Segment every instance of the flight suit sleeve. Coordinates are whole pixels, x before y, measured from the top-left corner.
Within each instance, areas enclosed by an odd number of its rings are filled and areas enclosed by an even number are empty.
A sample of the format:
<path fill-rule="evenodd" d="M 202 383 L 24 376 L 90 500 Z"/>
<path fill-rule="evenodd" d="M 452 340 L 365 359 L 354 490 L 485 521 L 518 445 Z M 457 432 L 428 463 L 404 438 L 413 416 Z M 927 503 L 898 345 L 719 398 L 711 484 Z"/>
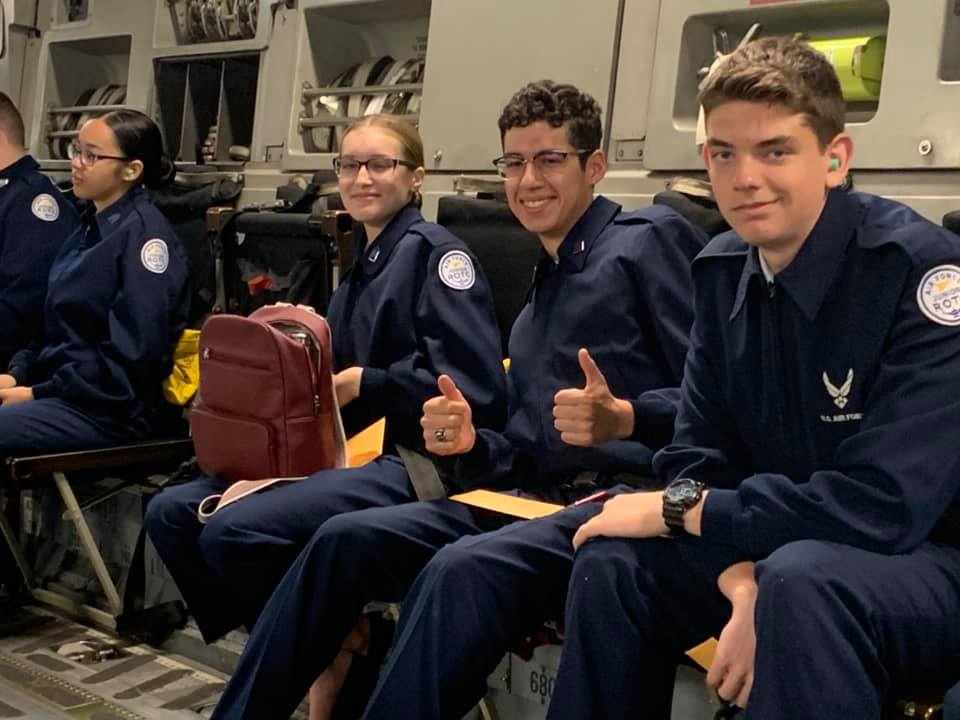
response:
<path fill-rule="evenodd" d="M 12 357 L 9 364 L 8 373 L 13 376 L 19 386 L 25 386 L 30 384 L 31 371 L 35 364 L 39 353 L 39 349 L 35 343 L 33 346 L 19 350 Z"/>
<path fill-rule="evenodd" d="M 108 333 L 90 358 L 100 367 L 90 367 L 91 360 L 71 362 L 58 369 L 49 381 L 34 386 L 34 397 L 57 396 L 76 401 L 105 400 L 134 400 L 138 392 L 154 381 L 159 384 L 170 369 L 174 344 L 185 326 L 189 303 L 186 262 L 177 241 L 155 236 L 144 238 L 139 233 L 134 237 L 128 237 L 119 256 L 119 283 L 108 314 Z"/>
<path fill-rule="evenodd" d="M 475 426 L 499 429 L 503 426 L 506 408 L 506 382 L 501 360 L 500 341 L 494 314 L 491 293 L 486 279 L 473 259 L 473 283 L 462 289 L 450 286 L 441 279 L 439 269 L 440 259 L 454 251 L 467 258 L 464 252 L 447 246 L 432 249 L 414 310 L 415 351 L 383 368 L 364 367 L 359 398 L 366 403 L 378 406 L 381 412 L 397 419 L 408 435 L 414 431 L 419 438 L 422 406 L 426 400 L 438 395 L 437 380 L 440 374 L 449 374 L 471 405 Z"/>
<path fill-rule="evenodd" d="M 634 430 L 631 436 L 625 439 L 640 442 L 653 450 L 664 447 L 672 441 L 675 421 L 680 402 L 680 388 L 660 388 L 648 391 L 638 397 L 629 400 L 634 412 Z"/>
<path fill-rule="evenodd" d="M 479 487 L 496 486 L 498 479 L 512 475 L 512 471 L 526 459 L 531 466 L 531 470 L 535 473 L 535 467 L 530 459 L 517 452 L 510 440 L 504 434 L 491 430 L 482 428 L 477 430 L 475 446 L 469 451 L 456 459 L 452 481 L 460 490 L 465 491 Z"/>
<path fill-rule="evenodd" d="M 27 347 L 42 327 L 43 308 L 50 266 L 61 244 L 77 225 L 78 219 L 75 209 L 52 186 L 49 192 L 38 192 L 30 186 L 24 186 L 16 198 L 9 203 L 3 217 L 0 244 L 0 358 L 9 359 L 16 352 Z"/>
<path fill-rule="evenodd" d="M 709 240 L 704 233 L 679 217 L 667 217 L 648 225 L 633 270 L 637 290 L 647 313 L 647 325 L 650 329 L 665 371 L 675 381 L 675 385 L 646 391 L 638 397 L 629 399 L 634 410 L 634 432 L 629 439 L 639 441 L 653 449 L 661 448 L 671 441 L 680 397 L 679 388 L 689 344 L 690 329 L 693 321 L 693 287 L 691 273 L 691 262 Z"/>
<path fill-rule="evenodd" d="M 528 480 L 537 476 L 538 472 L 536 460 L 527 452 L 520 449 L 511 431 L 511 418 L 517 418 L 512 412 L 503 433 L 487 428 L 477 428 L 475 445 L 469 452 L 457 457 L 453 467 L 453 483 L 463 490 L 467 490 L 478 487 L 516 486 L 518 481 Z M 507 373 L 508 401 L 508 408 L 516 408 L 520 406 L 517 385 L 511 379 L 510 373 Z"/>
<path fill-rule="evenodd" d="M 713 364 L 706 326 L 713 322 L 713 316 L 703 307 L 703 314 L 698 314 L 691 331 L 691 347 L 686 360 L 673 439 L 671 443 L 655 455 L 653 461 L 654 473 L 666 484 L 682 476 L 700 481 L 713 488 L 734 488 L 746 475 L 748 466 L 742 457 L 741 444 L 736 434 L 737 424 L 721 391 L 721 385 Z"/>
<path fill-rule="evenodd" d="M 954 503 L 960 481 L 960 456 L 956 453 L 954 433 L 960 422 L 960 328 L 929 319 L 918 307 L 917 288 L 924 273 L 915 271 L 906 284 L 878 371 L 865 400 L 860 428 L 838 446 L 832 468 L 816 472 L 804 483 L 795 483 L 783 475 L 757 474 L 746 479 L 736 489 L 711 491 L 703 506 L 702 533 L 705 538 L 736 546 L 755 556 L 762 556 L 791 541 L 810 539 L 838 542 L 879 553 L 901 553 L 910 551 L 928 538 L 945 511 Z"/>

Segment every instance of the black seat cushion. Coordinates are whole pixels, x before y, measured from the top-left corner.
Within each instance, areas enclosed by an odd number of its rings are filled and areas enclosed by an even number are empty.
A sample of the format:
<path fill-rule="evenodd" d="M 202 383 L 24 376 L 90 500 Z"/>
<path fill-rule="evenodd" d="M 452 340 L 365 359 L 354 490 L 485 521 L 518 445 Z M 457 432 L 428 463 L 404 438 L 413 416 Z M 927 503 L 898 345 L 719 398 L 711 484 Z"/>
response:
<path fill-rule="evenodd" d="M 533 270 L 539 257 L 541 245 L 536 235 L 525 230 L 503 201 L 462 196 L 446 196 L 439 199 L 438 223 L 463 240 L 477 258 L 491 287 L 504 358 L 507 354 L 507 343 L 512 325 L 523 306 L 533 277 Z"/>

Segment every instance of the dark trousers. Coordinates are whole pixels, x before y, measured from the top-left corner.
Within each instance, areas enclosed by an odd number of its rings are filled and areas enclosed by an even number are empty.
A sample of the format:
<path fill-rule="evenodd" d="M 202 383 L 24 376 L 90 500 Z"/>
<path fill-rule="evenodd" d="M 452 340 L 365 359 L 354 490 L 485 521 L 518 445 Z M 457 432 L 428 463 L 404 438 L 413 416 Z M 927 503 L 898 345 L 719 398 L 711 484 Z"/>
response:
<path fill-rule="evenodd" d="M 573 558 L 572 537 L 578 527 L 602 508 L 598 502 L 570 508 L 545 518 L 514 523 L 499 530 L 462 539 L 441 549 L 419 573 L 404 601 L 396 638 L 388 662 L 363 717 L 419 720 L 460 718 L 485 695 L 487 678 L 505 654 L 545 620 L 560 617 Z"/>
<path fill-rule="evenodd" d="M 484 695 L 486 679 L 508 649 L 544 619 L 559 616 L 573 554 L 570 539 L 578 526 L 601 508 L 598 504 L 573 508 L 540 520 L 516 522 L 496 531 L 483 533 L 483 524 L 468 507 L 454 501 L 442 500 L 342 514 L 324 523 L 295 562 L 267 604 L 213 716 L 225 719 L 285 717 L 294 710 L 318 675 L 331 663 L 367 601 L 404 599 L 394 648 L 366 716 L 415 719 L 460 717 Z"/>
<path fill-rule="evenodd" d="M 211 642 L 242 623 L 252 627 L 277 584 L 319 527 L 330 518 L 341 513 L 411 502 L 417 498 L 401 460 L 387 454 L 360 468 L 321 471 L 304 480 L 274 486 L 264 492 L 245 497 L 215 513 L 204 525 L 197 520 L 197 506 L 205 496 L 222 492 L 230 483 L 220 478 L 204 477 L 163 491 L 149 502 L 145 519 L 147 533 L 166 564 L 207 642 Z"/>
<path fill-rule="evenodd" d="M 19 454 L 40 454 L 107 446 L 123 442 L 131 442 L 141 438 L 144 433 L 131 431 L 126 421 L 108 422 L 101 418 L 95 419 L 79 407 L 57 398 L 44 398 L 13 405 L 0 405 L 0 460 Z"/>
<path fill-rule="evenodd" d="M 879 720 L 885 696 L 900 689 L 922 689 L 947 684 L 960 667 L 960 550 L 927 543 L 907 555 L 886 556 L 828 542 L 804 541 L 788 544 L 757 564 L 758 596 L 755 616 L 757 640 L 753 684 L 745 720 Z M 668 719 L 675 666 L 684 651 L 723 629 L 731 608 L 715 586 L 723 555 L 698 540 L 636 540 L 600 538 L 589 542 L 578 552 L 569 588 L 565 617 L 567 637 L 548 719 L 644 717 L 653 720 Z"/>

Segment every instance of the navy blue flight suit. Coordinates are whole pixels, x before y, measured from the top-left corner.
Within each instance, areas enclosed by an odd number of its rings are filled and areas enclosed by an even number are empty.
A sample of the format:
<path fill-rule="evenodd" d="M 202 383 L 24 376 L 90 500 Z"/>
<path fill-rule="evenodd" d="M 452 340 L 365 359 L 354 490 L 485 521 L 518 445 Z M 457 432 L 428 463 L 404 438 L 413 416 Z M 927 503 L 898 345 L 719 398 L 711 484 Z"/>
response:
<path fill-rule="evenodd" d="M 210 642 L 242 623 L 251 627 L 282 576 L 318 527 L 335 514 L 364 508 L 395 505 L 416 500 L 416 493 L 394 445 L 417 449 L 423 446 L 419 425 L 422 404 L 436 393 L 438 375 L 451 375 L 476 409 L 476 420 L 481 427 L 502 427 L 506 410 L 506 382 L 489 285 L 464 244 L 442 227 L 426 221 L 412 204 L 399 212 L 372 243 L 358 249 L 354 265 L 347 270 L 331 300 L 328 313 L 336 372 L 351 366 L 363 366 L 360 396 L 341 410 L 348 437 L 384 415 L 388 421 L 384 455 L 363 467 L 318 472 L 305 481 L 281 485 L 222 509 L 203 526 L 197 521 L 197 504 L 207 495 L 224 491 L 230 481 L 219 477 L 206 477 L 163 491 L 149 504 L 145 524 L 152 541 L 171 572 L 206 641 Z"/>
<path fill-rule="evenodd" d="M 673 443 L 655 456 L 655 470 L 665 481 L 689 476 L 712 487 L 702 509 L 702 538 L 592 539 L 578 551 L 568 595 L 565 646 L 549 718 L 668 718 L 675 664 L 685 650 L 722 631 L 731 609 L 715 585 L 718 574 L 736 561 L 755 560 L 757 582 L 755 675 L 745 717 L 751 720 L 879 718 L 884 695 L 905 688 L 916 692 L 957 678 L 960 653 L 960 500 L 960 461 L 955 436 L 960 420 L 960 239 L 899 204 L 873 196 L 831 191 L 819 221 L 790 265 L 767 282 L 757 252 L 732 232 L 718 236 L 695 261 L 696 315 Z"/>
<path fill-rule="evenodd" d="M 944 700 L 943 715 L 943 720 L 960 720 L 960 683 L 957 683 L 947 692 Z"/>
<path fill-rule="evenodd" d="M 42 312 L 50 266 L 61 244 L 74 230 L 80 221 L 73 205 L 45 175 L 39 172 L 37 163 L 31 156 L 26 155 L 0 171 L 0 372 L 4 372 L 13 354 L 30 344 L 42 321 Z"/>
<path fill-rule="evenodd" d="M 161 384 L 172 368 L 173 349 L 186 323 L 189 301 L 187 255 L 164 217 L 150 202 L 144 189 L 136 188 L 99 213 L 90 205 L 77 229 L 64 241 L 50 269 L 41 334 L 31 346 L 18 351 L 10 361 L 9 372 L 20 386 L 32 386 L 34 401 L 0 407 L 0 458 L 23 452 L 53 452 L 141 439 L 152 433 L 162 398 Z"/>
<path fill-rule="evenodd" d="M 514 523 L 494 532 L 464 504 L 445 499 L 343 514 L 322 524 L 270 599 L 213 717 L 227 719 L 287 716 L 296 707 L 315 678 L 331 663 L 367 601 L 401 599 L 407 591 L 394 650 L 368 716 L 417 719 L 461 717 L 483 694 L 487 676 L 515 640 L 545 618 L 559 615 L 573 554 L 569 539 L 579 524 L 600 508 L 595 504 L 576 507 L 544 520 Z M 597 198 L 560 245 L 558 263 L 542 252 L 528 300 L 515 322 L 510 338 L 509 417 L 503 434 L 479 428 L 475 448 L 460 458 L 447 486 L 452 492 L 487 485 L 567 504 L 595 491 L 598 485 L 574 486 L 570 482 L 584 469 L 602 473 L 600 483 L 612 486 L 618 473 L 649 473 L 652 451 L 671 437 L 691 315 L 690 263 L 708 239 L 672 210 L 662 207 L 627 213 L 608 199 Z M 634 400 L 637 436 L 589 449 L 564 444 L 553 425 L 554 395 L 560 390 L 584 385 L 576 351 L 588 348 L 615 396 Z"/>

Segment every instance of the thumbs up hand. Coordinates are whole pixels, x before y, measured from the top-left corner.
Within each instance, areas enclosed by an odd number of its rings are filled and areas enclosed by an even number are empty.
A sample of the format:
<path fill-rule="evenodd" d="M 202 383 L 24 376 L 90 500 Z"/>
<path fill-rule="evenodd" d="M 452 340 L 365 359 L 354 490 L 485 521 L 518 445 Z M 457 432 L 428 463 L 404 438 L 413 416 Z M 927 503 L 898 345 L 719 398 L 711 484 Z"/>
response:
<path fill-rule="evenodd" d="M 472 419 L 472 411 L 467 401 L 449 375 L 441 375 L 438 379 L 438 387 L 442 396 L 432 398 L 424 403 L 421 421 L 426 448 L 429 452 L 439 455 L 453 455 L 466 453 L 474 446 L 476 434 Z"/>
<path fill-rule="evenodd" d="M 582 348 L 578 351 L 578 360 L 585 377 L 584 389 L 567 389 L 559 391 L 554 398 L 554 426 L 560 432 L 562 440 L 568 444 L 585 447 L 597 446 L 609 441 L 629 437 L 634 430 L 634 413 L 632 405 L 628 401 L 615 398 L 610 391 L 604 376 L 586 349 Z"/>

